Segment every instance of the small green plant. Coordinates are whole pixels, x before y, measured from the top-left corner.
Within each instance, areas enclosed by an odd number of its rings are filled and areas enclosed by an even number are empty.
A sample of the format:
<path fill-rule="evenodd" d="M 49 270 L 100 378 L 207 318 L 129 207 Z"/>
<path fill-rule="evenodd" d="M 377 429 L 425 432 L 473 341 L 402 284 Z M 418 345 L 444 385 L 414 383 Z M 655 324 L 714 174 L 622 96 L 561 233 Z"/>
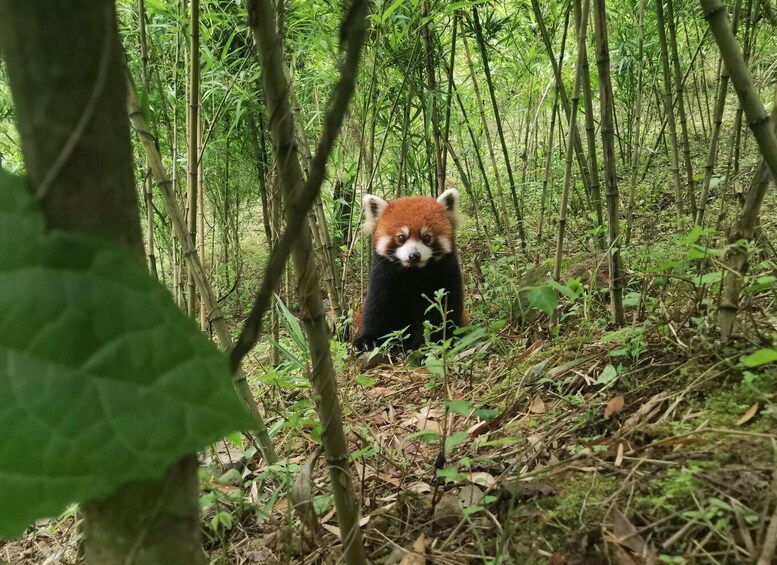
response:
<path fill-rule="evenodd" d="M 618 343 L 620 346 L 608 352 L 611 357 L 628 357 L 633 362 L 637 362 L 642 354 L 648 351 L 648 346 L 644 328 L 640 326 L 633 327 L 629 326 L 607 333 L 602 337 L 602 341 L 606 343 Z"/>

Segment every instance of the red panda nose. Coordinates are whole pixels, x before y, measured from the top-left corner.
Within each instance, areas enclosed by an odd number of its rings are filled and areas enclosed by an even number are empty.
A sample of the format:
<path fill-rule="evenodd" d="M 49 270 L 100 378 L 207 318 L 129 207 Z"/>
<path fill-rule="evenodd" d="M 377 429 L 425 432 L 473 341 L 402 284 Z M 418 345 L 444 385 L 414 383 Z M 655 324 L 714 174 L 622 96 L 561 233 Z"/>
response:
<path fill-rule="evenodd" d="M 412 251 L 408 256 L 409 261 L 412 263 L 418 262 L 421 258 L 421 253 L 416 251 Z"/>

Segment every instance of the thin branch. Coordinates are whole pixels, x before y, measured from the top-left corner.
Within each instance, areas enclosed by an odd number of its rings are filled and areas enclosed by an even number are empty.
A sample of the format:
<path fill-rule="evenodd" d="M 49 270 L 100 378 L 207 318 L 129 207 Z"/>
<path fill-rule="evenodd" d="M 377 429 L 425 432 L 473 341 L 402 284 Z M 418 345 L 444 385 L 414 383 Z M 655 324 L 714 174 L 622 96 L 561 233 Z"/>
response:
<path fill-rule="evenodd" d="M 329 110 L 325 119 L 323 131 L 304 187 L 289 204 L 287 224 L 285 231 L 272 250 L 261 285 L 251 312 L 245 322 L 240 335 L 231 354 L 231 364 L 233 371 L 239 366 L 241 361 L 256 344 L 260 336 L 263 317 L 270 304 L 273 289 L 282 274 L 294 243 L 304 226 L 307 212 L 319 194 L 325 175 L 326 165 L 354 90 L 362 46 L 366 37 L 365 20 L 366 5 L 361 1 L 355 0 L 342 25 L 341 32 L 341 42 L 346 45 L 345 57 L 341 69 L 341 76 L 332 96 Z"/>

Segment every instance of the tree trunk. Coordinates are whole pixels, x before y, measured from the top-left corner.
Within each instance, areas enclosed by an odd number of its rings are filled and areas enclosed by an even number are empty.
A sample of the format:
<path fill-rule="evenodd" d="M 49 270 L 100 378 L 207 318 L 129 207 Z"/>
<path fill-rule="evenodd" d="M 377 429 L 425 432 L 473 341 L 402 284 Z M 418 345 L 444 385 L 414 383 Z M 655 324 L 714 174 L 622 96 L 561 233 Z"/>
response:
<path fill-rule="evenodd" d="M 624 315 L 622 299 L 623 283 L 620 251 L 619 222 L 619 201 L 614 142 L 613 115 L 614 101 L 610 73 L 610 65 L 605 0 L 594 0 L 594 19 L 596 35 L 596 56 L 599 75 L 601 118 L 601 130 L 607 206 L 610 279 L 609 284 L 613 322 L 620 327 L 624 322 Z"/>
<path fill-rule="evenodd" d="M 20 2 L 0 2 L 0 43 L 10 80 L 30 188 L 39 200 L 49 228 L 90 233 L 130 247 L 141 262 L 145 259 L 133 174 L 129 133 L 123 108 L 125 95 L 120 41 L 117 34 L 115 8 L 110 0 L 86 0 L 76 4 L 35 0 Z M 187 456 L 172 466 L 158 481 L 129 482 L 112 495 L 85 503 L 86 557 L 88 564 L 196 564 L 204 562 L 199 537 L 198 485 L 195 456 Z"/>

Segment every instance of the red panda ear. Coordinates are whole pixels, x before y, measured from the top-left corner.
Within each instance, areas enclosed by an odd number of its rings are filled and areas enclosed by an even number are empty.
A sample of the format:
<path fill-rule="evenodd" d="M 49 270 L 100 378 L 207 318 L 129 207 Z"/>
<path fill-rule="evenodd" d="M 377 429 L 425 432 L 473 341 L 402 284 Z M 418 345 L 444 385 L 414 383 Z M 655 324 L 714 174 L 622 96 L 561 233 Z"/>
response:
<path fill-rule="evenodd" d="M 363 233 L 371 234 L 374 230 L 378 220 L 389 204 L 381 198 L 374 195 L 367 194 L 363 196 L 362 205 L 364 220 L 362 226 Z"/>
<path fill-rule="evenodd" d="M 450 188 L 444 192 L 437 198 L 437 202 L 443 205 L 446 210 L 449 219 L 453 227 L 456 228 L 460 222 L 459 205 L 459 191 L 453 188 Z"/>

